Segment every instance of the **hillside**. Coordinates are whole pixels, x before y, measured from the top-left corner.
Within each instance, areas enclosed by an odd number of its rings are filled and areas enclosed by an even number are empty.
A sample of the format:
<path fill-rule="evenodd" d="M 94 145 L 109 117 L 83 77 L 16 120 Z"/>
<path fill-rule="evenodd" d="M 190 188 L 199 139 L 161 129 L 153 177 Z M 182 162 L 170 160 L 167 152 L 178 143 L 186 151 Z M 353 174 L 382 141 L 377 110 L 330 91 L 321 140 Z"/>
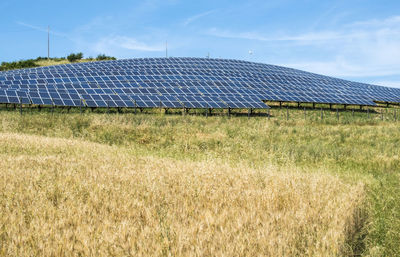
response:
<path fill-rule="evenodd" d="M 88 62 L 97 61 L 94 59 L 84 59 L 73 62 L 71 62 L 66 59 L 63 59 L 59 60 L 44 60 L 36 61 L 35 63 L 39 66 L 41 67 L 46 66 L 51 66 L 64 64 L 75 63 L 79 63 Z"/>
<path fill-rule="evenodd" d="M 113 57 L 104 55 L 99 55 L 95 58 L 83 58 L 83 54 L 79 53 L 77 54 L 72 54 L 66 57 L 57 58 L 53 58 L 37 57 L 36 59 L 32 59 L 22 60 L 10 62 L 2 62 L 0 66 L 0 71 L 12 70 L 26 68 L 30 68 L 47 66 L 51 66 L 63 64 L 74 63 L 90 62 L 97 61 L 111 60 L 115 60 L 117 58 Z"/>
<path fill-rule="evenodd" d="M 393 120 L 381 121 L 377 115 L 368 121 L 361 112 L 353 119 L 350 112 L 337 123 L 334 113 L 327 113 L 325 121 L 318 121 L 319 113 L 310 111 L 308 120 L 304 121 L 302 111 L 291 110 L 290 121 L 285 120 L 285 110 L 273 109 L 271 121 L 264 117 L 214 117 L 153 114 L 114 113 L 109 115 L 98 113 L 75 114 L 40 112 L 25 113 L 22 117 L 16 112 L 0 111 L 1 176 L 0 191 L 0 255 L 124 255 L 178 255 L 182 256 L 207 255 L 332 256 L 360 254 L 367 256 L 395 256 L 400 250 L 399 242 L 400 218 L 399 156 L 400 128 Z"/>

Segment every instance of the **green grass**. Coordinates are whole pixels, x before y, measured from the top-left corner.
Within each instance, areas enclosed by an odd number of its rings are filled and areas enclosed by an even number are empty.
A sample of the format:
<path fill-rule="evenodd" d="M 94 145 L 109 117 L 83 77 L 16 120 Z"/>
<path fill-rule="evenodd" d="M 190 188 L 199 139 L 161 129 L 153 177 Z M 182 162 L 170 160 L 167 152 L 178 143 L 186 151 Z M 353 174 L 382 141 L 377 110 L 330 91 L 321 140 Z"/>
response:
<path fill-rule="evenodd" d="M 358 232 L 350 244 L 361 254 L 367 256 L 397 256 L 400 251 L 400 123 L 395 121 L 393 109 L 373 111 L 368 119 L 366 112 L 341 112 L 338 121 L 335 111 L 325 110 L 323 121 L 319 110 L 307 110 L 305 119 L 303 110 L 290 109 L 287 121 L 287 109 L 272 109 L 270 120 L 265 116 L 258 116 L 248 119 L 246 115 L 240 117 L 236 116 L 229 118 L 225 115 L 212 116 L 207 118 L 201 115 L 160 114 L 157 110 L 146 114 L 135 114 L 131 112 L 106 114 L 85 112 L 82 116 L 77 109 L 68 114 L 58 109 L 52 114 L 47 110 L 29 112 L 25 110 L 22 116 L 16 111 L 4 110 L 0 111 L 0 132 L 22 133 L 61 138 L 77 138 L 104 144 L 123 146 L 129 149 L 133 155 L 143 155 L 159 157 L 166 157 L 178 160 L 196 160 L 200 161 L 217 160 L 235 167 L 243 165 L 259 169 L 275 165 L 283 169 L 294 166 L 304 173 L 322 172 L 332 174 L 341 178 L 348 183 L 356 183 L 360 181 L 366 184 L 368 195 L 365 210 L 365 222 L 360 225 Z M 380 111 L 385 114 L 382 121 Z"/>

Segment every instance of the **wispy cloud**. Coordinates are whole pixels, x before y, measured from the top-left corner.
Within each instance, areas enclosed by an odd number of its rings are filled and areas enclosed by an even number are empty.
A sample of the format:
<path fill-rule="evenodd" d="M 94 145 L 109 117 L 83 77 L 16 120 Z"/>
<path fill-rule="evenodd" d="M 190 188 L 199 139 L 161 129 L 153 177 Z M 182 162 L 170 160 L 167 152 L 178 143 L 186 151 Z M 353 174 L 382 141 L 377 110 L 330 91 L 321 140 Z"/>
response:
<path fill-rule="evenodd" d="M 186 19 L 183 23 L 184 26 L 186 26 L 198 20 L 215 12 L 217 10 L 211 10 L 206 12 L 200 13 L 198 14 L 190 17 Z"/>
<path fill-rule="evenodd" d="M 369 27 L 367 28 L 376 27 L 383 27 L 400 25 L 400 16 L 392 16 L 385 19 L 375 19 L 364 21 L 360 21 L 352 23 L 347 26 L 351 27 Z"/>
<path fill-rule="evenodd" d="M 281 35 L 267 36 L 262 33 L 258 32 L 251 31 L 247 32 L 234 32 L 227 30 L 221 30 L 214 28 L 207 30 L 207 34 L 212 36 L 224 38 L 241 39 L 249 40 L 266 41 L 290 41 L 305 42 L 310 41 L 308 42 L 322 41 L 335 40 L 340 39 L 346 36 L 339 33 L 330 31 L 316 32 L 312 32 L 304 34 L 294 35 Z"/>
<path fill-rule="evenodd" d="M 269 46 L 276 51 L 276 43 L 279 43 L 279 52 L 283 51 L 288 55 L 278 60 L 281 64 L 292 67 L 333 76 L 346 77 L 371 77 L 395 75 L 400 74 L 400 15 L 379 20 L 378 19 L 349 23 L 330 30 L 313 30 L 297 34 L 286 34 L 281 32 L 273 32 L 263 33 L 259 31 L 241 31 L 237 32 L 228 30 L 224 30 L 215 28 L 209 29 L 206 33 L 215 37 L 248 40 L 254 44 L 258 42 L 265 47 Z M 303 54 L 289 54 L 295 51 L 298 53 L 300 50 Z"/>
<path fill-rule="evenodd" d="M 303 43 L 307 42 L 310 44 L 319 44 L 321 41 L 325 43 L 334 42 L 335 44 L 338 40 L 345 41 L 364 40 L 368 38 L 377 40 L 383 37 L 389 38 L 394 36 L 399 37 L 400 35 L 400 16 L 394 16 L 396 17 L 391 17 L 384 20 L 374 20 L 351 23 L 335 30 L 319 30 L 293 35 L 289 34 L 269 32 L 268 34 L 256 31 L 239 31 L 224 30 L 216 28 L 212 28 L 205 32 L 206 34 L 217 37 L 239 39 L 263 41 L 287 41 Z"/>
<path fill-rule="evenodd" d="M 383 86 L 390 87 L 400 88 L 400 81 L 373 81 L 375 82 L 371 82 L 374 84 Z"/>
<path fill-rule="evenodd" d="M 398 74 L 398 69 L 389 65 L 385 66 L 385 65 L 370 66 L 361 64 L 361 63 L 350 62 L 346 59 L 342 57 L 339 57 L 334 60 L 322 61 L 300 62 L 293 62 L 295 63 L 288 62 L 280 63 L 280 65 L 295 68 L 312 72 L 320 74 L 324 74 L 337 77 L 377 77 L 389 76 L 394 74 Z"/>
<path fill-rule="evenodd" d="M 26 23 L 19 21 L 15 23 L 21 26 L 25 27 L 38 31 L 48 33 L 48 29 L 46 28 L 41 27 Z M 50 34 L 53 35 L 63 37 L 68 37 L 68 35 L 66 34 L 54 31 L 50 28 Z"/>
<path fill-rule="evenodd" d="M 141 42 L 134 38 L 125 36 L 114 36 L 112 35 L 107 37 L 101 38 L 98 42 L 94 44 L 94 50 L 100 53 L 106 53 L 113 49 L 120 48 L 130 50 L 148 52 L 157 52 L 164 51 L 165 47 L 161 44 L 150 44 L 143 42 Z"/>

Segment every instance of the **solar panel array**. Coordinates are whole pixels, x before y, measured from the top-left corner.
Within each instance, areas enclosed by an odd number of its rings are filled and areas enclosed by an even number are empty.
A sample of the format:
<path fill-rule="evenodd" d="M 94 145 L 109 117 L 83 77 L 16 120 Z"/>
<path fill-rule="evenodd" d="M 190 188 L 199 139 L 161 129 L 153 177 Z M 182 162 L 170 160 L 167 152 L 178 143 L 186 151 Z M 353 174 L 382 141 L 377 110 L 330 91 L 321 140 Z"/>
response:
<path fill-rule="evenodd" d="M 0 72 L 0 103 L 6 103 L 66 106 L 109 107 L 170 108 L 269 108 L 263 101 L 345 104 L 352 105 L 376 105 L 376 102 L 385 102 L 400 103 L 400 89 L 372 85 L 348 81 L 278 66 L 235 60 L 195 58 L 145 58 L 70 64 Z"/>

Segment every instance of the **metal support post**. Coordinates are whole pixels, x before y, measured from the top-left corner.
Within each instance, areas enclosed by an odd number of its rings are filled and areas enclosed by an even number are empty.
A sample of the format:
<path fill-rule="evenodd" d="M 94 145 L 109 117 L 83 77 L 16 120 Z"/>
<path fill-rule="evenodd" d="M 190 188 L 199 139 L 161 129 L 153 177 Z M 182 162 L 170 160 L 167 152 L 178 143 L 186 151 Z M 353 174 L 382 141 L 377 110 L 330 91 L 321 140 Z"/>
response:
<path fill-rule="evenodd" d="M 289 110 L 287 105 L 287 109 L 286 107 L 287 111 L 286 115 L 287 113 L 286 117 L 288 122 L 289 118 Z"/>
<path fill-rule="evenodd" d="M 270 109 L 268 109 L 268 120 L 270 120 Z"/>
<path fill-rule="evenodd" d="M 22 115 L 22 102 L 21 97 L 19 97 L 20 107 L 20 115 Z"/>
<path fill-rule="evenodd" d="M 337 119 L 339 122 L 339 115 L 338 108 L 336 108 Z"/>
<path fill-rule="evenodd" d="M 323 116 L 323 109 L 321 107 L 321 119 L 322 121 L 324 117 Z"/>

